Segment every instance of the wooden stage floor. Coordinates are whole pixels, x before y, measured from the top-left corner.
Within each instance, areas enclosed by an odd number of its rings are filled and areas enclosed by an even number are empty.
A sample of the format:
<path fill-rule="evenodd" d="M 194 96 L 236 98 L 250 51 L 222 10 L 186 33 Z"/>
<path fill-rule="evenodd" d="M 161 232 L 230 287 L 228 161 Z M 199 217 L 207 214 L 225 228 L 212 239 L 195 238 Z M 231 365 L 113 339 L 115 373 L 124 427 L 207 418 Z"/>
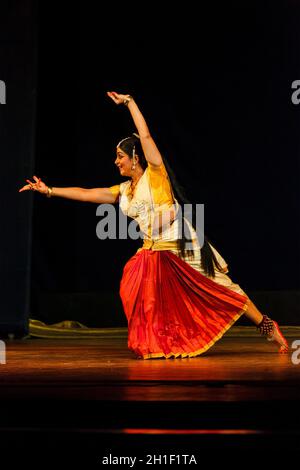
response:
<path fill-rule="evenodd" d="M 234 328 L 204 354 L 194 358 L 160 359 L 137 359 L 133 353 L 127 349 L 127 338 L 124 332 L 109 330 L 109 334 L 104 334 L 98 338 L 80 339 L 46 339 L 34 338 L 6 342 L 6 364 L 0 364 L 0 398 L 42 398 L 81 399 L 129 401 L 138 400 L 158 401 L 171 400 L 204 401 L 213 399 L 217 401 L 255 400 L 262 399 L 294 399 L 299 396 L 300 366 L 292 363 L 291 356 L 294 351 L 284 355 L 278 354 L 276 346 L 258 335 L 254 329 L 245 327 Z M 283 330 L 290 344 L 295 340 L 300 338 L 300 328 L 288 327 Z"/>
<path fill-rule="evenodd" d="M 33 440 L 46 446 L 68 444 L 85 450 L 81 456 L 85 460 L 87 451 L 91 462 L 110 448 L 115 448 L 116 453 L 127 450 L 137 453 L 143 448 L 150 450 L 155 448 L 165 452 L 173 446 L 183 451 L 197 449 L 221 449 L 222 454 L 232 448 L 246 450 L 250 448 L 262 451 L 282 446 L 292 452 L 300 438 L 300 365 L 292 364 L 292 351 L 285 355 L 278 354 L 276 346 L 257 335 L 255 328 L 233 327 L 228 333 L 203 355 L 194 358 L 138 360 L 127 348 L 126 331 L 111 330 L 97 338 L 81 339 L 48 339 L 32 338 L 6 342 L 6 364 L 0 364 L 0 395 L 2 408 L 0 426 L 0 442 L 9 450 L 17 442 L 27 446 Z M 290 345 L 300 337 L 300 327 L 287 327 L 282 329 Z"/>

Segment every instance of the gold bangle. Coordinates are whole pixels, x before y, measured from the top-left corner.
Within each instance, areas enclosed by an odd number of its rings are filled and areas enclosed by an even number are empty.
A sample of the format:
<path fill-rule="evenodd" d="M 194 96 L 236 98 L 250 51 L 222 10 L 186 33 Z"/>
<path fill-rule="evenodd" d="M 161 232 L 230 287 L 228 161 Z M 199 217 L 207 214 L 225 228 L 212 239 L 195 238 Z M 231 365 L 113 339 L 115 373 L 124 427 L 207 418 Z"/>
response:
<path fill-rule="evenodd" d="M 52 196 L 53 190 L 52 186 L 48 186 L 47 189 L 47 195 L 45 195 L 49 198 Z"/>
<path fill-rule="evenodd" d="M 128 106 L 129 102 L 133 99 L 132 96 L 128 95 L 128 97 L 124 99 L 123 104 L 126 106 Z"/>

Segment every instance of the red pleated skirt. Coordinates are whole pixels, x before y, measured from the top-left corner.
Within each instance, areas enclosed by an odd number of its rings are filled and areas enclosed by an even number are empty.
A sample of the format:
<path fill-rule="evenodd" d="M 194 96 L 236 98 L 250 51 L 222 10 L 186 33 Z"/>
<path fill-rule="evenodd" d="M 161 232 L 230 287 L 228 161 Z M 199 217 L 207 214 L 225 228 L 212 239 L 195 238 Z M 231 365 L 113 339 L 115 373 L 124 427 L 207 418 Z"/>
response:
<path fill-rule="evenodd" d="M 202 354 L 214 344 L 246 310 L 248 297 L 237 293 L 219 284 L 192 268 L 188 263 L 169 251 L 155 251 L 142 249 L 127 262 L 124 269 L 120 287 L 120 294 L 128 323 L 128 348 L 135 353 L 137 357 L 147 359 L 151 358 L 192 357 Z"/>

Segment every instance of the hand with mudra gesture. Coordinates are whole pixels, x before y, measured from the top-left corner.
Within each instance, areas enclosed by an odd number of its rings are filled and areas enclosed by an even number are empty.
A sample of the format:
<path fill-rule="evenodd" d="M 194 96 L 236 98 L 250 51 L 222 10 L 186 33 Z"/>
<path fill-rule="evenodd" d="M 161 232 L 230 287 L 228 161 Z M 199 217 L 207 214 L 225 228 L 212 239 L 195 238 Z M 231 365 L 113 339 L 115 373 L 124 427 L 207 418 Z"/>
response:
<path fill-rule="evenodd" d="M 133 98 L 129 95 L 120 94 L 115 92 L 107 92 L 107 95 L 118 105 L 123 104 L 127 106 L 128 104 L 132 99 Z"/>
<path fill-rule="evenodd" d="M 48 196 L 50 192 L 51 195 L 51 187 L 48 187 L 41 179 L 34 175 L 33 178 L 35 182 L 33 182 L 28 179 L 26 181 L 28 184 L 19 189 L 19 192 L 21 192 L 29 190 L 36 191 L 42 194 L 46 194 Z"/>

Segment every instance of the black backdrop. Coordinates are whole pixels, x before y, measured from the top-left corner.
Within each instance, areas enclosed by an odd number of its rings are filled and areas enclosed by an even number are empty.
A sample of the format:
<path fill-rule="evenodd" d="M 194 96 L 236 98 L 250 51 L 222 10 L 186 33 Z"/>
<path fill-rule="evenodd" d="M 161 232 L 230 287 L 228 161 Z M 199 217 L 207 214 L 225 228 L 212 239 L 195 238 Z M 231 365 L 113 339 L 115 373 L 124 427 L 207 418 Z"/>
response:
<path fill-rule="evenodd" d="M 6 83 L 6 104 L 0 106 L 0 146 L 1 168 L 0 201 L 1 214 L 0 247 L 0 336 L 15 335 L 22 336 L 27 334 L 29 309 L 31 255 L 32 215 L 32 194 L 24 198 L 18 193 L 18 189 L 23 179 L 34 170 L 35 124 L 36 100 L 37 17 L 36 2 L 32 0 L 22 1 L 13 0 L 1 2 L 0 11 L 0 79 Z"/>
<path fill-rule="evenodd" d="M 35 174 L 54 186 L 101 187 L 119 183 L 120 178 L 113 164 L 115 144 L 134 129 L 127 110 L 113 105 L 104 93 L 110 89 L 134 95 L 145 115 L 160 148 L 174 166 L 179 180 L 186 188 L 191 201 L 205 204 L 205 228 L 207 234 L 229 264 L 230 276 L 246 290 L 262 308 L 276 308 L 280 320 L 287 323 L 293 313 L 293 323 L 297 322 L 296 295 L 299 291 L 299 107 L 293 105 L 291 83 L 300 78 L 299 5 L 292 0 L 274 4 L 263 2 L 240 5 L 224 2 L 221 9 L 216 3 L 210 7 L 202 5 L 198 13 L 195 6 L 177 7 L 165 14 L 154 4 L 145 13 L 125 8 L 119 11 L 84 4 L 80 11 L 39 4 L 39 25 L 37 138 Z M 138 243 L 123 240 L 99 241 L 96 236 L 96 205 L 34 195 L 34 207 L 31 316 L 50 322 L 74 318 L 90 326 L 126 325 L 117 293 L 123 265 L 136 249 Z M 278 307 L 278 298 L 287 300 L 291 303 Z"/>

